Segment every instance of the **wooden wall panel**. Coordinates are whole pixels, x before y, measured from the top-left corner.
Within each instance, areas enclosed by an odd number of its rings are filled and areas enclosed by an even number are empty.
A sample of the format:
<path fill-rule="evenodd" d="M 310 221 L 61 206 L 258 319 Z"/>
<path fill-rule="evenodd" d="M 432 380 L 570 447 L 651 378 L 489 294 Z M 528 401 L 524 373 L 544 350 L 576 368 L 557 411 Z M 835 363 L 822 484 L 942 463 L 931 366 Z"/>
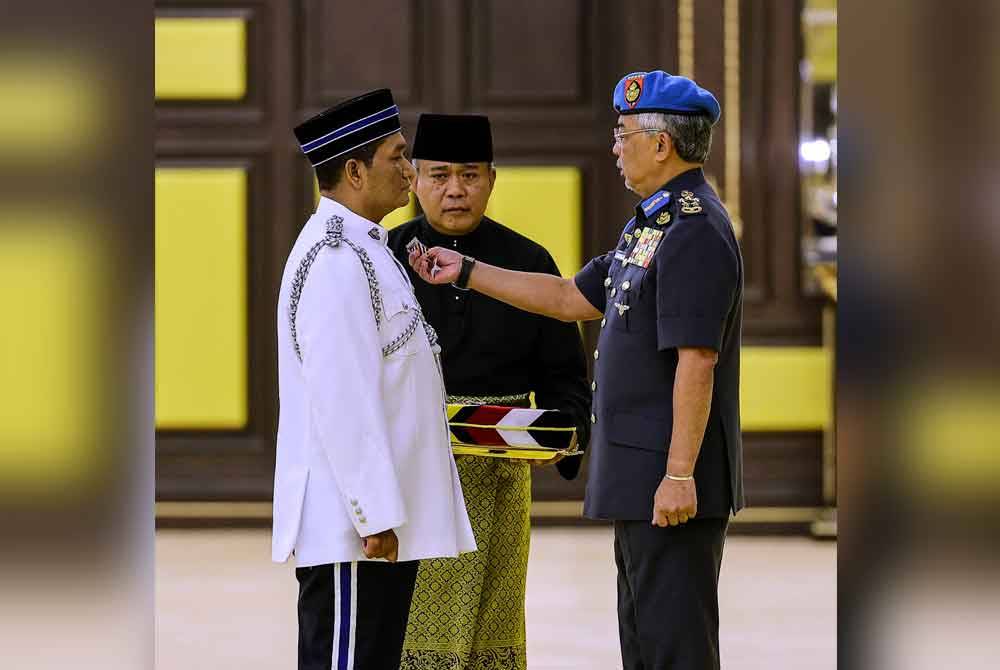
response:
<path fill-rule="evenodd" d="M 274 438 L 277 424 L 276 401 L 276 359 L 274 349 L 274 298 L 276 287 L 272 250 L 274 231 L 270 225 L 272 163 L 263 155 L 201 155 L 193 147 L 183 154 L 160 152 L 156 162 L 160 168 L 227 167 L 241 164 L 247 171 L 247 323 L 247 400 L 248 420 L 242 429 L 205 431 L 201 430 L 163 429 L 157 431 L 156 459 L 158 496 L 164 499 L 199 499 L 198 489 L 213 499 L 229 499 L 229 493 L 239 492 L 239 500 L 248 491 L 255 491 L 254 500 L 264 499 L 270 493 L 260 483 L 273 480 Z"/>
<path fill-rule="evenodd" d="M 799 3 L 783 3 L 770 0 L 741 0 L 741 108 L 743 120 L 743 140 L 741 148 L 741 184 L 744 231 L 743 247 L 746 267 L 745 318 L 744 325 L 745 339 L 762 344 L 818 344 L 820 337 L 822 299 L 803 295 L 801 288 L 800 189 L 798 166 L 798 137 L 799 55 L 801 51 Z"/>
<path fill-rule="evenodd" d="M 784 507 L 819 507 L 823 505 L 822 486 L 822 439 L 820 433 L 754 433 L 744 437 L 744 482 L 747 505 L 755 507 L 765 506 Z"/>
<path fill-rule="evenodd" d="M 694 51 L 694 78 L 699 84 L 712 92 L 719 102 L 723 113 L 722 118 L 714 130 L 711 150 L 705 171 L 719 189 L 725 199 L 725 128 L 729 121 L 730 101 L 727 100 L 725 86 L 724 9 L 725 0 L 697 0 L 693 5 Z"/>
<path fill-rule="evenodd" d="M 198 99 L 162 99 L 156 101 L 155 114 L 157 125 L 157 140 L 179 132 L 194 131 L 209 126 L 221 126 L 224 134 L 226 127 L 232 132 L 246 133 L 247 126 L 260 126 L 266 122 L 266 109 L 273 93 L 267 71 L 272 59 L 274 44 L 272 29 L 274 22 L 269 6 L 275 0 L 169 0 L 156 3 L 156 18 L 223 18 L 238 19 L 245 22 L 245 92 L 241 98 L 230 100 Z"/>
<path fill-rule="evenodd" d="M 590 50 L 588 25 L 591 16 L 585 3 L 574 0 L 553 0 L 541 3 L 530 0 L 477 0 L 471 3 L 471 39 L 467 45 L 472 64 L 468 89 L 470 107 L 501 105 L 537 106 L 582 105 L 588 103 L 591 77 L 587 54 Z"/>
<path fill-rule="evenodd" d="M 421 104 L 421 86 L 420 65 L 426 58 L 428 45 L 422 33 L 423 2 L 416 0 L 367 0 L 361 3 L 351 0 L 307 0 L 303 6 L 300 26 L 304 40 L 303 75 L 303 100 L 306 108 L 328 107 L 364 91 L 380 88 L 390 88 L 398 105 Z"/>
<path fill-rule="evenodd" d="M 295 87 L 289 75 L 294 69 L 286 46 L 292 43 L 294 7 L 283 0 L 169 0 L 157 4 L 157 16 L 239 16 L 247 18 L 247 93 L 243 100 L 228 102 L 189 100 L 156 101 L 156 155 L 157 167 L 210 167 L 239 165 L 247 168 L 246 232 L 247 306 L 246 372 L 248 421 L 242 430 L 158 430 L 156 444 L 157 497 L 163 500 L 269 500 L 274 466 L 274 438 L 277 424 L 276 359 L 274 348 L 274 304 L 282 266 L 294 233 L 287 214 L 294 197 L 290 191 L 292 105 Z"/>
<path fill-rule="evenodd" d="M 672 73 L 678 73 L 678 52 L 677 45 L 678 23 L 678 9 L 677 0 L 631 0 L 619 6 L 622 24 L 619 34 L 613 36 L 620 42 L 624 68 L 614 81 L 631 71 L 645 71 L 659 69 Z M 610 105 L 610 94 L 606 98 Z M 598 92 L 600 96 L 606 92 Z"/>

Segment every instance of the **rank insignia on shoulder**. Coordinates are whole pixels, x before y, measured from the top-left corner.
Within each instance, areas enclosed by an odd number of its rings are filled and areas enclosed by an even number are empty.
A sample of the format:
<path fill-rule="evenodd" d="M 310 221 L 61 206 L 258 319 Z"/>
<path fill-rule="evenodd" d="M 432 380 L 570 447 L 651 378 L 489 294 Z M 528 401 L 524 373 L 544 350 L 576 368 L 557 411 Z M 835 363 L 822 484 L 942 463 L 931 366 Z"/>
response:
<path fill-rule="evenodd" d="M 633 235 L 630 233 L 625 233 L 624 236 L 625 239 L 627 244 L 631 244 L 631 243 L 633 239 Z"/>
<path fill-rule="evenodd" d="M 368 236 L 375 240 L 379 240 L 380 236 L 379 231 L 377 227 L 372 227 L 368 232 Z"/>
<path fill-rule="evenodd" d="M 693 193 L 689 191 L 683 191 L 679 200 L 678 200 L 682 214 L 693 214 L 703 212 L 699 198 L 695 197 Z"/>
<path fill-rule="evenodd" d="M 669 222 L 671 218 L 669 211 L 664 211 L 659 214 L 656 220 L 656 224 L 663 225 Z"/>
<path fill-rule="evenodd" d="M 618 310 L 619 316 L 623 316 L 624 314 L 630 307 L 629 305 L 620 303 L 621 302 L 615 302 L 614 305 Z"/>

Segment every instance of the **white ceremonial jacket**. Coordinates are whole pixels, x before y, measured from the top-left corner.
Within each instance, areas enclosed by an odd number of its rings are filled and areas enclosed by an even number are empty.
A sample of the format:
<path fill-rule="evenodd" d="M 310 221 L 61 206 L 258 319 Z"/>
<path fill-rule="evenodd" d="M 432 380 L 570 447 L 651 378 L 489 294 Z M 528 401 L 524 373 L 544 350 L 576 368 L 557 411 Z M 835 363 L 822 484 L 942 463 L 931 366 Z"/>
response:
<path fill-rule="evenodd" d="M 476 549 L 451 448 L 445 408 L 446 399 L 433 330 L 426 324 L 407 275 L 387 246 L 387 230 L 330 199 L 322 198 L 314 215 L 306 222 L 287 260 L 280 289 L 277 320 L 280 405 L 273 515 L 272 560 L 284 563 L 294 549 L 298 567 L 365 559 L 360 538 L 393 528 L 399 539 L 399 561 L 453 556 Z"/>

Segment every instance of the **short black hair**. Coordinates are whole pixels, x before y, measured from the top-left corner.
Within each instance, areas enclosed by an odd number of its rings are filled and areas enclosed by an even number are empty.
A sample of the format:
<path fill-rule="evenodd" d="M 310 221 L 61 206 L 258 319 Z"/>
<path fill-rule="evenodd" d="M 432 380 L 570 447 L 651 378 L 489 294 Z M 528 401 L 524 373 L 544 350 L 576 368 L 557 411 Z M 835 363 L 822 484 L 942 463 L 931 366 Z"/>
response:
<path fill-rule="evenodd" d="M 371 142 L 321 164 L 314 169 L 320 190 L 331 190 L 339 184 L 344 174 L 344 170 L 348 161 L 353 159 L 361 162 L 367 167 L 371 168 L 376 151 L 388 138 Z"/>

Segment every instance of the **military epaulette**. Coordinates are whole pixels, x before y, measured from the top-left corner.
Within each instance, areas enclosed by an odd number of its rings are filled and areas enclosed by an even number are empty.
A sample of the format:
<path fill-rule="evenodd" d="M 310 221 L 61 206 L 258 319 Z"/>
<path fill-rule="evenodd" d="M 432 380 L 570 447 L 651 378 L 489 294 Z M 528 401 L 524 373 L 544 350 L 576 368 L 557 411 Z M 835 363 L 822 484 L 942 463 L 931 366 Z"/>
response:
<path fill-rule="evenodd" d="M 654 217 L 657 213 L 669 204 L 671 200 L 671 192 L 662 190 L 655 193 L 641 203 L 640 207 L 642 208 L 643 213 L 647 219 Z"/>
<path fill-rule="evenodd" d="M 681 195 L 678 201 L 682 215 L 687 215 L 699 213 L 703 211 L 699 198 L 695 197 L 693 193 L 686 190 L 681 192 Z"/>
<path fill-rule="evenodd" d="M 326 234 L 310 248 L 300 262 L 292 281 L 289 299 L 288 316 L 292 345 L 297 358 L 302 362 L 301 348 L 297 336 L 297 312 L 300 299 L 308 274 L 322 247 L 339 248 L 343 244 L 352 249 L 359 259 L 368 283 L 376 330 L 381 331 L 383 322 L 386 316 L 376 269 L 365 249 L 344 234 L 343 218 L 335 214 L 326 221 Z M 421 324 L 432 348 L 438 343 L 437 334 L 424 317 L 422 311 L 411 312 L 411 322 L 401 335 L 382 348 L 383 357 L 387 357 L 401 349 Z M 374 231 L 378 237 L 378 227 L 370 228 L 369 235 Z"/>

